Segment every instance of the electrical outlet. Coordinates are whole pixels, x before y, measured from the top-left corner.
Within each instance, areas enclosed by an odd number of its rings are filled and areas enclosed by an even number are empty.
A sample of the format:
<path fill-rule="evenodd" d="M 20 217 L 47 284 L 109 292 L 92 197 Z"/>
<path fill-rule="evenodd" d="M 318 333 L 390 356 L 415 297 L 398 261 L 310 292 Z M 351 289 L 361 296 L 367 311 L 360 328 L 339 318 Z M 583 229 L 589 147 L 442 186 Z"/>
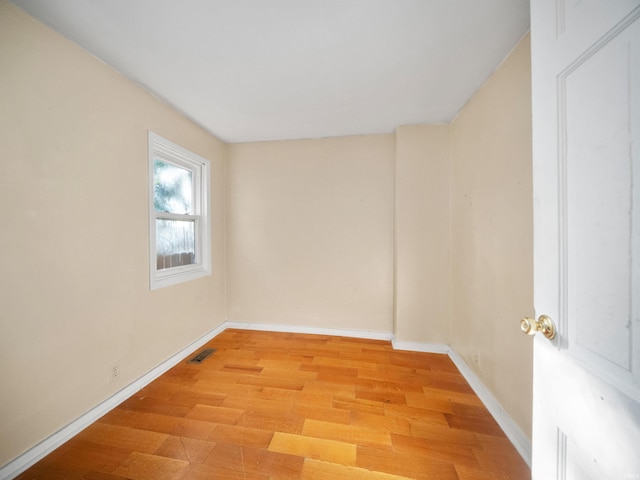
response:
<path fill-rule="evenodd" d="M 120 366 L 119 362 L 114 362 L 109 368 L 109 375 L 110 381 L 115 381 L 120 375 Z"/>

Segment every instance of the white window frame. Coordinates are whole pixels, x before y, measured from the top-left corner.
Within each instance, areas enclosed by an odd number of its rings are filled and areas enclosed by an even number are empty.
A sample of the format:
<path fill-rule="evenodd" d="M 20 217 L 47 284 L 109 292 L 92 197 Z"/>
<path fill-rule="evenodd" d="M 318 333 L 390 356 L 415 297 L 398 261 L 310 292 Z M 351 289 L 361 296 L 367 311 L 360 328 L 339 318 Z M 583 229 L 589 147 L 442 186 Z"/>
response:
<path fill-rule="evenodd" d="M 211 167 L 209 161 L 170 141 L 150 131 L 148 137 L 149 171 L 149 213 L 150 289 L 153 290 L 211 275 L 211 233 L 210 210 L 210 175 Z M 154 162 L 155 158 L 191 171 L 194 191 L 194 214 L 190 215 L 171 214 L 156 211 L 154 204 Z M 195 263 L 157 270 L 156 222 L 158 218 L 175 219 L 189 219 L 195 221 Z"/>

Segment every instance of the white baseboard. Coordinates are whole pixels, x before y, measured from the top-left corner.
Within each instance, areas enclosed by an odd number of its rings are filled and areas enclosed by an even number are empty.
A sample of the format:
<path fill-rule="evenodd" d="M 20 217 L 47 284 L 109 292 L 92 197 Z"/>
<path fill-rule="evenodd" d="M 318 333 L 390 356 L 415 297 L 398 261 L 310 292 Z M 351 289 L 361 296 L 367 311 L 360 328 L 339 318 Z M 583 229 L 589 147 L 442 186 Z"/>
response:
<path fill-rule="evenodd" d="M 411 351 L 429 353 L 448 354 L 450 350 L 448 346 L 444 344 L 423 343 L 417 342 L 412 342 L 400 341 L 394 338 L 392 341 L 393 348 L 396 350 Z"/>
<path fill-rule="evenodd" d="M 492 415 L 528 466 L 531 467 L 532 453 L 532 445 L 529 439 L 505 411 L 499 403 L 486 387 L 480 379 L 456 352 L 450 349 L 449 356 L 482 402 Z"/>
<path fill-rule="evenodd" d="M 339 336 L 377 340 L 393 341 L 393 334 L 386 332 L 346 329 L 311 327 L 275 324 L 251 323 L 228 321 L 224 323 L 225 328 L 232 328 L 248 330 L 294 333 Z"/>
<path fill-rule="evenodd" d="M 457 367 L 508 437 L 527 464 L 531 467 L 531 442 L 508 415 L 477 376 L 457 354 L 448 345 L 397 341 L 392 333 L 371 331 L 281 325 L 227 321 L 198 339 L 94 408 L 2 467 L 0 471 L 0 480 L 8 480 L 14 478 L 124 401 L 153 381 L 210 340 L 228 328 L 265 331 L 327 335 L 391 341 L 394 349 L 402 350 L 448 354 Z"/>
<path fill-rule="evenodd" d="M 156 367 L 80 417 L 56 432 L 21 455 L 0 468 L 0 480 L 8 480 L 14 478 L 90 425 L 121 403 L 130 397 L 167 371 L 227 328 L 223 324 L 204 335 L 169 358 Z"/>

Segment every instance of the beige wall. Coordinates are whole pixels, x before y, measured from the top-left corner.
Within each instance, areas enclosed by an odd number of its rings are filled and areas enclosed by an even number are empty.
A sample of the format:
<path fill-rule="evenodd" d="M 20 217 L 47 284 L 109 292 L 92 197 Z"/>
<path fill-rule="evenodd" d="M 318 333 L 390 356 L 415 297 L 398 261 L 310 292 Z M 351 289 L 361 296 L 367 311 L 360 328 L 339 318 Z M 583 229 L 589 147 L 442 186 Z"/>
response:
<path fill-rule="evenodd" d="M 396 132 L 395 169 L 395 289 L 394 334 L 399 341 L 449 344 L 449 152 L 450 148 L 449 125 L 435 126 L 420 125 L 399 127 Z"/>
<path fill-rule="evenodd" d="M 507 412 L 527 435 L 531 435 L 532 384 L 532 340 L 519 332 L 519 318 L 533 314 L 533 266 L 530 63 L 530 44 L 527 36 L 465 107 L 452 124 L 451 207 L 451 329 L 451 346 L 475 371 Z"/>
<path fill-rule="evenodd" d="M 224 180 L 225 146 L 114 71 L 4 0 L 0 0 L 0 221 L 0 466 L 101 402 L 224 321 Z M 148 186 L 147 133 L 148 128 L 212 161 L 213 275 L 201 280 L 150 292 L 148 275 Z M 109 366 L 119 360 L 122 373 L 118 381 L 109 382 Z"/>
<path fill-rule="evenodd" d="M 234 321 L 388 332 L 392 330 L 393 266 L 393 135 L 364 136 L 229 145 L 227 234 L 228 256 L 228 319 Z"/>

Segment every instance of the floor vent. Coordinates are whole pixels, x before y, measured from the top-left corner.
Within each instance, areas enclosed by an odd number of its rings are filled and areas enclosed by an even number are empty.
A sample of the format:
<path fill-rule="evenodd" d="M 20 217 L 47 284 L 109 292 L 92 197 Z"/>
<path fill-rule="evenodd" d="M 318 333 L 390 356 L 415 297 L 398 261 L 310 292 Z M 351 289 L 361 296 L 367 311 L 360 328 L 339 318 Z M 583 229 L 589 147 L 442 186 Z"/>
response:
<path fill-rule="evenodd" d="M 199 364 L 201 363 L 207 358 L 215 352 L 215 349 L 205 349 L 189 360 L 188 361 L 187 363 L 194 364 Z"/>

